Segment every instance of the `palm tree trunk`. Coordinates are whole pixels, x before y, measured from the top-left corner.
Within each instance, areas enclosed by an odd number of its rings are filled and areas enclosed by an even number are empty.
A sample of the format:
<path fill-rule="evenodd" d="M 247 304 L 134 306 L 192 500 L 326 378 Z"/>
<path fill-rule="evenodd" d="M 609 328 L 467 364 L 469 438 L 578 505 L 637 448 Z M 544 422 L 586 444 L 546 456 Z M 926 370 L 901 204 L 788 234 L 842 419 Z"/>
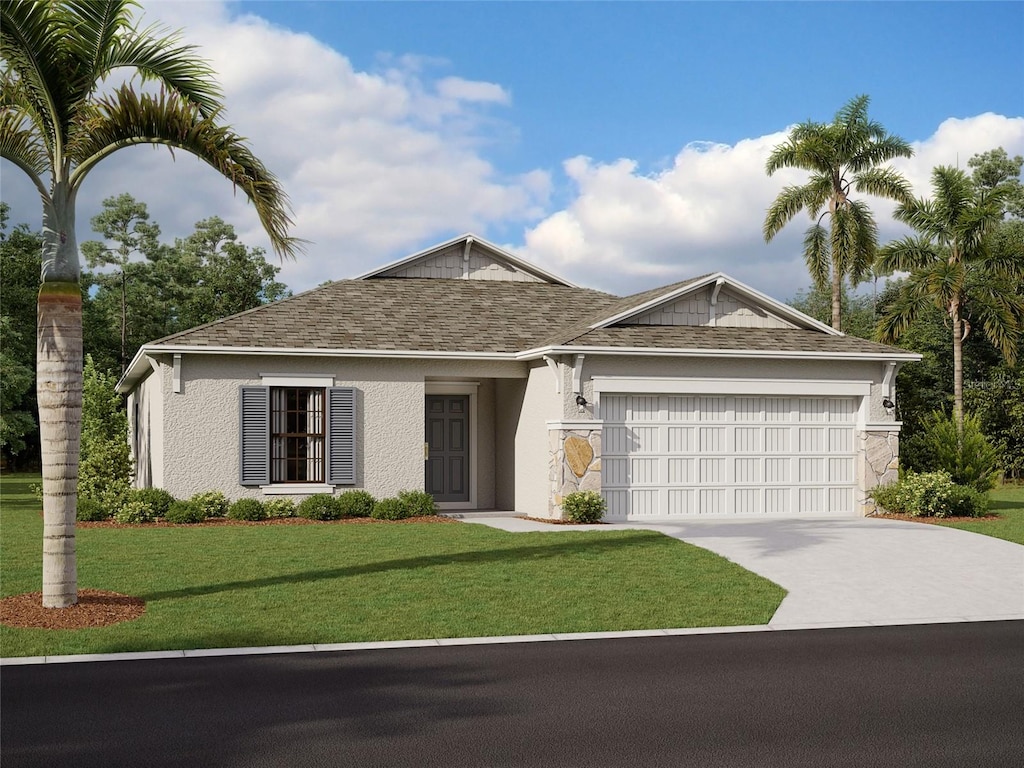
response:
<path fill-rule="evenodd" d="M 964 415 L 963 408 L 963 357 L 962 350 L 963 332 L 959 301 L 955 299 L 950 304 L 950 315 L 952 322 L 953 346 L 954 400 L 953 415 L 959 435 L 962 436 Z"/>
<path fill-rule="evenodd" d="M 42 456 L 44 529 L 43 536 L 43 607 L 60 608 L 77 603 L 77 574 L 75 536 L 77 502 L 76 495 L 80 440 L 82 400 L 82 303 L 80 286 L 76 283 L 52 282 L 41 284 L 38 303 L 37 352 L 37 392 Z"/>
<path fill-rule="evenodd" d="M 832 284 L 831 288 L 832 308 L 832 320 L 831 324 L 833 329 L 841 332 L 841 314 L 842 306 L 841 302 L 842 296 L 842 275 L 837 265 L 833 262 L 832 269 Z"/>
<path fill-rule="evenodd" d="M 53 184 L 52 198 L 44 203 L 43 229 L 42 278 L 37 308 L 37 388 L 43 476 L 43 607 L 60 608 L 77 603 L 77 572 L 75 532 L 83 383 L 82 302 L 75 224 L 75 191 L 64 182 L 58 181 Z"/>

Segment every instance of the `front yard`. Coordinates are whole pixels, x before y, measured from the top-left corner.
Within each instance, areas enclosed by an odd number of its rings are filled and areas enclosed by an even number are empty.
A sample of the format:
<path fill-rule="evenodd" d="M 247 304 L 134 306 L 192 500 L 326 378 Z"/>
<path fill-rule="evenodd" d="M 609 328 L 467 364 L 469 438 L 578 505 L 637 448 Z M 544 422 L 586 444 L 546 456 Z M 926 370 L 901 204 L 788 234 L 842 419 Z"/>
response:
<path fill-rule="evenodd" d="M 990 513 L 999 516 L 997 520 L 936 521 L 941 524 L 1003 539 L 1024 545 L 1024 486 L 1007 485 L 990 492 Z"/>
<path fill-rule="evenodd" d="M 751 624 L 767 623 L 784 597 L 784 589 L 711 553 L 657 533 L 640 531 L 587 531 L 511 534 L 478 525 L 376 522 L 364 524 L 236 525 L 212 527 L 116 528 L 80 527 L 78 533 L 79 587 L 116 591 L 146 600 L 146 614 L 136 620 L 111 626 L 79 630 L 20 629 L 0 625 L 0 655 L 13 656 L 203 648 Z M 3 597 L 40 590 L 42 525 L 40 505 L 29 489 L 39 476 L 16 475 L 0 478 L 0 581 Z"/>

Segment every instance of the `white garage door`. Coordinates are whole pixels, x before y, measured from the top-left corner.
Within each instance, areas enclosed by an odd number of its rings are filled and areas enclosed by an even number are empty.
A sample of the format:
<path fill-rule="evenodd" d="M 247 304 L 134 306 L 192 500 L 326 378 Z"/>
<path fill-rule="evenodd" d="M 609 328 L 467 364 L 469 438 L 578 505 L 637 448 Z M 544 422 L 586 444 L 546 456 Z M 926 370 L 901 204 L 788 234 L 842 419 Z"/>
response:
<path fill-rule="evenodd" d="M 624 518 L 711 515 L 793 516 L 823 514 L 854 515 L 855 467 L 854 439 L 857 397 L 788 397 L 696 395 L 601 395 L 600 408 L 604 422 L 602 442 L 602 488 L 608 504 L 607 517 Z"/>

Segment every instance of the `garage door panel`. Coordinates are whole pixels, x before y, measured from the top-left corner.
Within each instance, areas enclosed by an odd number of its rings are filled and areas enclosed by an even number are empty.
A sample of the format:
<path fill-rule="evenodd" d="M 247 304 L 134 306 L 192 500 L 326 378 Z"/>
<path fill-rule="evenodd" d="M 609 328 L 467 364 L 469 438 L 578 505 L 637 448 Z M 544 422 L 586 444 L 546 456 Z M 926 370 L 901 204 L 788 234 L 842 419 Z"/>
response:
<path fill-rule="evenodd" d="M 854 514 L 855 505 L 855 428 L 858 398 L 829 397 L 625 395 L 603 394 L 600 409 L 604 421 L 602 479 L 609 517 L 633 517 L 711 515 L 761 515 Z"/>

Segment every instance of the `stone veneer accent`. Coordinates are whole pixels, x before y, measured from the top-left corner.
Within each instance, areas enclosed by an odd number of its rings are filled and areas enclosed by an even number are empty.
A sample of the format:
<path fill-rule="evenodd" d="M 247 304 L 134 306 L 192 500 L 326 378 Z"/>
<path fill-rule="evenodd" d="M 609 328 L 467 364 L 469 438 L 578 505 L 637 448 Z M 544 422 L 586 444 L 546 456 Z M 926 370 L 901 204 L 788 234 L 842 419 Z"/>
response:
<path fill-rule="evenodd" d="M 593 429 L 566 429 L 555 427 L 549 429 L 549 448 L 550 452 L 549 471 L 550 492 L 548 506 L 548 516 L 554 519 L 563 519 L 564 515 L 561 506 L 564 497 L 573 492 L 583 490 L 601 491 L 601 426 L 597 423 Z"/>
<path fill-rule="evenodd" d="M 864 467 L 863 488 L 865 493 L 880 485 L 886 485 L 898 480 L 899 430 L 862 432 L 861 438 Z M 866 514 L 874 514 L 876 510 L 874 502 L 866 496 L 863 502 Z"/>

